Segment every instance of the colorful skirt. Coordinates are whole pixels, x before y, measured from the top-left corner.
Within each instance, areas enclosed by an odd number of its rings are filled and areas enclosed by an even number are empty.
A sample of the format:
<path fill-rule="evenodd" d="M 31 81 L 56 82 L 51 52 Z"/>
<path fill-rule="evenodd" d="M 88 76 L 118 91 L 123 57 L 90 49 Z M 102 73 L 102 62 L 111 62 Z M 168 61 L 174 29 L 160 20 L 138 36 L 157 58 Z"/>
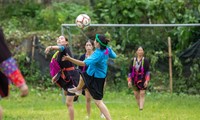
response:
<path fill-rule="evenodd" d="M 0 70 L 8 79 L 8 81 L 9 79 L 11 83 L 12 82 L 15 86 L 20 87 L 25 84 L 25 80 L 22 74 L 21 73 L 21 72 L 18 67 L 16 61 L 11 57 L 1 63 L 0 64 Z"/>

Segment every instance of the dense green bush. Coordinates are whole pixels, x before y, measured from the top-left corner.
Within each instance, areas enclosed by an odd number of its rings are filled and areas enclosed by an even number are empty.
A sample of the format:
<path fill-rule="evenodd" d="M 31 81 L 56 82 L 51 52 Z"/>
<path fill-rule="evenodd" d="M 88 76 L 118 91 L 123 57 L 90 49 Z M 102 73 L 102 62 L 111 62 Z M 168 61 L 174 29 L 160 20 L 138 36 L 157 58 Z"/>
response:
<path fill-rule="evenodd" d="M 17 60 L 19 64 L 19 67 L 26 80 L 27 84 L 44 88 L 47 88 L 52 86 L 51 79 L 51 78 L 48 71 L 47 71 L 44 73 L 43 74 L 40 70 L 40 67 L 38 62 L 30 59 L 27 55 L 28 54 L 22 53 L 19 54 L 14 57 L 17 59 Z"/>
<path fill-rule="evenodd" d="M 0 20 L 1 20 L 0 24 L 1 24 L 6 27 L 8 27 L 7 25 L 7 21 L 8 21 L 12 22 L 13 26 L 18 28 L 26 31 L 45 30 L 50 30 L 54 31 L 55 30 L 60 32 L 60 28 L 61 24 L 66 23 L 74 23 L 77 16 L 82 13 L 86 13 L 92 17 L 93 16 L 94 16 L 88 6 L 83 6 L 73 3 L 64 2 L 58 3 L 55 2 L 48 6 L 44 6 L 44 5 L 33 2 L 29 2 L 22 4 L 23 3 L 8 4 L 4 5 L 4 6 L 1 10 L 1 16 Z M 10 21 L 11 18 L 11 20 L 16 20 L 14 21 Z M 10 26 L 11 31 L 12 27 L 12 26 Z"/>
<path fill-rule="evenodd" d="M 196 84 L 199 84 L 198 79 L 199 73 L 195 72 L 199 66 L 198 62 L 193 61 L 190 70 L 193 73 L 189 77 L 185 78 L 183 71 L 184 67 L 178 57 L 178 53 L 179 53 L 185 49 L 191 44 L 197 41 L 199 38 L 200 33 L 198 27 L 176 27 L 166 28 L 162 27 L 158 28 L 149 28 L 141 27 L 139 28 L 113 28 L 114 33 L 113 38 L 116 42 L 116 46 L 120 46 L 120 52 L 117 54 L 125 54 L 130 60 L 134 56 L 133 52 L 137 46 L 142 45 L 145 49 L 146 53 L 146 57 L 150 60 L 151 66 L 151 77 L 152 75 L 151 85 L 156 88 L 161 87 L 160 89 L 169 89 L 168 60 L 168 47 L 167 38 L 170 36 L 172 40 L 173 64 L 173 78 L 174 82 L 173 87 L 175 92 L 179 92 L 200 93 L 196 88 Z M 200 3 L 198 0 L 190 1 L 182 1 L 172 0 L 168 1 L 166 0 L 162 1 L 158 0 L 148 1 L 144 0 L 134 1 L 130 0 L 126 1 L 121 1 L 117 0 L 113 1 L 104 1 L 102 0 L 97 2 L 97 4 L 94 9 L 95 13 L 100 16 L 99 23 L 131 24 L 159 24 L 161 23 L 166 24 L 170 24 L 195 23 L 199 23 L 200 19 Z M 153 87 L 150 86 L 151 90 L 154 90 Z M 125 70 L 125 68 L 121 68 L 121 70 Z M 122 80 L 125 78 L 121 76 Z M 128 67 L 126 66 L 120 66 L 123 67 Z"/>
<path fill-rule="evenodd" d="M 64 23 L 73 24 L 75 23 L 75 19 L 79 14 L 83 13 L 87 13 L 87 14 L 92 16 L 92 12 L 86 7 L 88 6 L 82 6 L 72 3 L 71 4 L 67 3 L 53 3 L 52 5 L 44 9 L 39 12 L 37 17 L 36 18 L 36 19 L 38 23 L 38 29 L 47 29 L 56 30 L 60 30 L 60 25 Z"/>

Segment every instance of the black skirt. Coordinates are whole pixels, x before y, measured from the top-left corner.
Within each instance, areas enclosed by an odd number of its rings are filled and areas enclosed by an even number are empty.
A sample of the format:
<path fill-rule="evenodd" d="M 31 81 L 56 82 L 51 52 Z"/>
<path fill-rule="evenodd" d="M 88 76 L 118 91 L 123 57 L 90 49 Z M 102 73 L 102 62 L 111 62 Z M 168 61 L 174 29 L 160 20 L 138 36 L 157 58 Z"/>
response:
<path fill-rule="evenodd" d="M 5 97 L 9 95 L 9 81 L 7 77 L 1 72 L 0 73 L 0 79 L 1 77 L 0 84 L 0 96 L 1 98 Z"/>
<path fill-rule="evenodd" d="M 85 72 L 83 73 L 84 77 L 83 80 L 84 80 L 86 88 L 87 88 L 93 98 L 93 99 L 98 100 L 102 100 L 103 96 L 103 92 L 104 88 L 105 78 L 95 78 L 94 76 L 90 76 Z"/>
<path fill-rule="evenodd" d="M 63 79 L 62 75 L 64 74 L 60 71 L 56 76 L 57 78 L 56 77 L 57 81 L 56 79 L 55 82 L 58 86 L 62 88 L 66 91 L 67 91 L 67 95 L 69 96 L 73 96 L 75 95 L 74 93 L 70 93 L 68 90 L 68 88 L 73 88 L 77 86 L 78 84 L 78 82 L 80 78 L 80 72 L 77 70 L 73 70 L 69 71 L 64 71 L 65 78 Z"/>

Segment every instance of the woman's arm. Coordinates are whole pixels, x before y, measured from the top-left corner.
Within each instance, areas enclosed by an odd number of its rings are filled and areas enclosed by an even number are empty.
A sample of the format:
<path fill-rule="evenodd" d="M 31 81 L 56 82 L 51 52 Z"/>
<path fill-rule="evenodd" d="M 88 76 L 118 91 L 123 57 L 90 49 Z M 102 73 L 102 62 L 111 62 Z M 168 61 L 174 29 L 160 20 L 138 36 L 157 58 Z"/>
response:
<path fill-rule="evenodd" d="M 63 56 L 62 58 L 62 62 L 63 61 L 67 60 L 79 66 L 85 66 L 85 63 L 84 62 L 73 58 L 68 55 L 67 56 Z"/>
<path fill-rule="evenodd" d="M 149 62 L 147 59 L 143 59 L 146 61 L 144 61 L 145 69 L 144 67 L 145 71 L 145 80 L 148 81 L 150 80 L 150 75 Z"/>
<path fill-rule="evenodd" d="M 145 65 L 145 69 L 144 67 L 145 71 L 145 80 L 144 87 L 146 88 L 148 85 L 149 79 L 150 81 L 150 75 L 149 66 L 149 62 L 146 58 L 144 62 L 146 63 L 144 63 Z"/>
<path fill-rule="evenodd" d="M 47 47 L 46 47 L 45 52 L 47 55 L 50 51 L 51 50 L 60 50 L 60 46 L 49 46 Z"/>
<path fill-rule="evenodd" d="M 131 60 L 131 62 L 129 66 L 129 71 L 127 79 L 128 83 L 132 83 L 131 82 L 132 80 L 131 76 L 133 63 L 133 60 Z M 130 88 L 130 84 L 129 85 Z"/>
<path fill-rule="evenodd" d="M 108 48 L 110 53 L 109 52 L 109 57 L 114 59 L 115 58 L 118 56 L 116 54 L 110 47 Z"/>

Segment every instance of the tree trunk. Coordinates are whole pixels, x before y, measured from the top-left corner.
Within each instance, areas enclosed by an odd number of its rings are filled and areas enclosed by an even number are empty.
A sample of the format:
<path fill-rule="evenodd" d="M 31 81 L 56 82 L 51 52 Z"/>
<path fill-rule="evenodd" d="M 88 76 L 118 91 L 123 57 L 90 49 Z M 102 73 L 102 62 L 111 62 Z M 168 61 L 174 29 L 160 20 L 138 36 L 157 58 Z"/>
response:
<path fill-rule="evenodd" d="M 50 0 L 43 0 L 43 4 L 47 5 L 51 4 L 52 1 Z"/>

